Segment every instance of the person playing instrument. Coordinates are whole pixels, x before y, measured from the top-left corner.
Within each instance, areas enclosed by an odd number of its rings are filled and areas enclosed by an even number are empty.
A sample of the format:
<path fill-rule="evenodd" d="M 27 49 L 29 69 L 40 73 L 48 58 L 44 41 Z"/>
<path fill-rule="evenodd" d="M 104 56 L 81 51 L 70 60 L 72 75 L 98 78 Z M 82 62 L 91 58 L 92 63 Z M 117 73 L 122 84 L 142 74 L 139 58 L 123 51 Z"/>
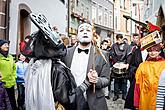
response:
<path fill-rule="evenodd" d="M 162 71 L 165 67 L 165 62 L 164 58 L 160 56 L 160 51 L 161 47 L 160 44 L 157 44 L 147 49 L 149 56 L 147 60 L 140 64 L 136 72 L 135 77 L 136 81 L 134 91 L 134 106 L 139 110 L 155 110 L 156 106 L 156 98 L 158 87 L 158 82 L 160 75 Z"/>
<path fill-rule="evenodd" d="M 116 37 L 117 42 L 113 44 L 111 49 L 112 55 L 113 66 L 114 65 L 118 65 L 115 63 L 123 63 L 127 66 L 125 66 L 127 71 L 128 68 L 127 57 L 130 52 L 129 49 L 130 51 L 129 45 L 127 43 L 123 43 L 123 35 L 121 34 L 117 34 Z M 124 99 L 125 101 L 127 90 L 127 79 L 124 77 L 120 77 L 118 73 L 114 73 L 112 68 L 112 73 L 111 77 L 114 77 L 114 96 L 113 101 L 116 101 L 119 97 L 119 92 L 121 89 L 122 93 L 122 99 Z M 123 71 L 121 72 L 126 73 L 126 71 Z"/>
<path fill-rule="evenodd" d="M 92 42 L 93 35 L 92 31 L 92 27 L 91 25 L 87 23 L 82 23 L 84 24 L 80 24 L 78 28 L 78 33 L 77 37 L 79 42 L 78 45 L 68 48 L 67 54 L 65 58 L 64 59 L 65 64 L 70 68 L 72 73 L 74 77 L 78 87 L 83 91 L 83 96 L 85 99 L 85 104 L 83 105 L 82 110 L 108 110 L 106 102 L 104 95 L 103 88 L 104 88 L 109 85 L 110 78 L 109 74 L 110 70 L 110 66 L 109 65 L 103 58 L 100 54 L 93 52 L 95 51 L 95 47 L 93 46 L 91 40 Z M 93 92 L 93 85 L 95 85 L 95 92 Z M 104 52 L 103 52 L 104 55 L 107 55 Z M 106 56 L 105 57 L 108 59 L 108 57 Z M 92 66 L 95 66 L 93 69 Z M 75 110 L 77 110 L 76 107 Z"/>

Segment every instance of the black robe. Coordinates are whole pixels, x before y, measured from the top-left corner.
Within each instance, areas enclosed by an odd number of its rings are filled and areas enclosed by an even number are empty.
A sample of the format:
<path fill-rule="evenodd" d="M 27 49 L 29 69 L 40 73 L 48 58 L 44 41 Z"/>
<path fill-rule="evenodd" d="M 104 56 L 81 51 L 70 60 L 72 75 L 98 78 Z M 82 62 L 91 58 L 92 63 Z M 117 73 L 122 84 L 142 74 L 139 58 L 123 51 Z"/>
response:
<path fill-rule="evenodd" d="M 130 63 L 129 70 L 131 78 L 130 79 L 130 88 L 129 88 L 125 102 L 124 108 L 129 108 L 127 109 L 135 110 L 134 105 L 134 93 L 135 81 L 136 83 L 135 78 L 135 74 L 137 69 L 139 65 L 139 64 L 143 62 L 142 57 L 142 56 L 141 52 L 140 47 L 136 49 L 134 53 L 133 52 L 131 58 Z"/>

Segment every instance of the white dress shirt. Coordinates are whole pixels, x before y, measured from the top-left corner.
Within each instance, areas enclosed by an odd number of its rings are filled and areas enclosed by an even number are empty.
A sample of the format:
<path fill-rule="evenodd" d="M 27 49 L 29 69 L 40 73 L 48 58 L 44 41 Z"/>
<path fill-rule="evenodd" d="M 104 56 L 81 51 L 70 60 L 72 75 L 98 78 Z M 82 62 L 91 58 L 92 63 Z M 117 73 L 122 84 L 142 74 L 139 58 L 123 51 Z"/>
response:
<path fill-rule="evenodd" d="M 87 70 L 88 62 L 89 58 L 90 50 L 91 45 L 86 48 L 85 49 L 90 49 L 89 50 L 88 54 L 87 54 L 84 52 L 78 53 L 78 48 L 82 49 L 83 51 L 84 49 L 84 47 L 83 49 L 78 45 L 75 50 L 73 56 L 71 66 L 71 71 L 75 79 L 77 86 L 81 85 L 85 79 L 86 78 Z"/>
<path fill-rule="evenodd" d="M 148 53 L 146 49 L 140 52 L 142 53 L 142 58 L 143 62 L 146 60 Z"/>

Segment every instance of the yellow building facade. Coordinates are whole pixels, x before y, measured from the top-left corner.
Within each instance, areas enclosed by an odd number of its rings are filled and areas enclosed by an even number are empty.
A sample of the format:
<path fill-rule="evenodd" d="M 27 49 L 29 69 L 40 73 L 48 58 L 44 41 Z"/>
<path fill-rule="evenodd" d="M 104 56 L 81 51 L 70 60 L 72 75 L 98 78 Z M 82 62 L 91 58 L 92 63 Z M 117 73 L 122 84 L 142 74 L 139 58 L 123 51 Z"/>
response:
<path fill-rule="evenodd" d="M 131 24 L 130 20 L 126 20 L 123 16 L 124 15 L 130 16 L 130 0 L 115 0 L 114 3 L 115 4 L 114 7 L 115 8 L 114 11 L 115 9 L 114 16 L 114 22 L 115 36 L 118 34 L 123 34 L 124 38 L 127 38 L 130 43 L 130 34 L 131 30 L 130 25 L 131 27 L 130 22 Z"/>

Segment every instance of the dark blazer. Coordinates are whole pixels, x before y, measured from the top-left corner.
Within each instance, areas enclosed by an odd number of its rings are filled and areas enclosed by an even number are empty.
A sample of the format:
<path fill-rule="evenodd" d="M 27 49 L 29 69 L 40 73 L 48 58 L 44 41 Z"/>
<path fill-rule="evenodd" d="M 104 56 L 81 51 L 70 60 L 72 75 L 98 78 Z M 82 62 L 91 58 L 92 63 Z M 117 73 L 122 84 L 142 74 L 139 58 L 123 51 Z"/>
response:
<path fill-rule="evenodd" d="M 136 81 L 135 80 L 135 75 L 136 71 L 139 66 L 139 64 L 143 62 L 142 58 L 142 54 L 139 46 L 134 52 L 133 54 L 132 52 L 131 59 L 129 65 L 129 70 L 131 78 L 130 79 L 130 88 L 129 88 L 125 102 L 124 108 L 129 108 L 127 109 L 135 110 L 134 103 L 134 89 Z"/>
<path fill-rule="evenodd" d="M 96 90 L 94 94 L 93 91 L 93 87 L 92 85 L 88 88 L 86 92 L 87 96 L 87 100 L 88 104 L 90 110 L 108 110 L 108 109 L 105 98 L 103 88 L 104 88 L 109 85 L 110 79 L 110 68 L 109 63 L 106 63 L 102 57 L 103 56 L 99 55 L 96 51 L 95 56 L 96 56 L 95 59 L 96 59 L 95 62 L 95 68 L 97 72 L 99 77 L 98 81 L 96 85 Z M 64 62 L 70 69 L 71 65 L 73 56 L 76 46 L 73 47 L 69 48 L 68 48 L 66 57 L 64 58 Z M 92 64 L 94 59 L 93 56 L 94 56 L 93 51 L 94 53 L 94 48 L 95 47 L 91 46 L 89 59 L 88 64 L 87 71 L 88 73 L 90 69 L 92 69 L 93 64 Z M 108 62 L 108 57 L 106 53 L 103 52 L 103 53 L 105 56 Z M 78 61 L 77 63 L 79 63 Z"/>

